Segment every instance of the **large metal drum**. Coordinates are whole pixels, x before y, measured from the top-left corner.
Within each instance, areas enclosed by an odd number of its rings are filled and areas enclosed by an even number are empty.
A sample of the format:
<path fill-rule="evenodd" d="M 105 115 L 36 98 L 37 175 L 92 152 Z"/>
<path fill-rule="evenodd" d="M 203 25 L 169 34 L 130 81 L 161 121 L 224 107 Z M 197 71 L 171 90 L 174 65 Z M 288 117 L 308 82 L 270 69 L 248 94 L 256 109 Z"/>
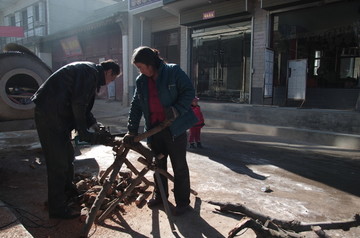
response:
<path fill-rule="evenodd" d="M 0 53 L 0 121 L 4 121 L 24 119 L 29 119 L 34 117 L 34 103 L 30 102 L 30 98 L 38 88 L 52 73 L 51 69 L 42 61 L 32 53 L 25 49 L 29 52 L 11 51 Z M 19 46 L 19 50 L 24 49 L 24 47 Z"/>

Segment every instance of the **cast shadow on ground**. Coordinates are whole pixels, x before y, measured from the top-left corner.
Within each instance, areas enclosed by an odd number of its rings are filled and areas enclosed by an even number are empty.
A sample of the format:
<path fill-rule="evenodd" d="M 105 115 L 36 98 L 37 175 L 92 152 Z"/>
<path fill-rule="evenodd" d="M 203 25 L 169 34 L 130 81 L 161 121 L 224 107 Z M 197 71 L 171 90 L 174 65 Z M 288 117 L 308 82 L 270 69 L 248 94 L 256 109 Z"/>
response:
<path fill-rule="evenodd" d="M 122 215 L 118 212 L 117 213 L 116 212 L 112 218 L 111 216 L 111 219 L 114 223 L 118 225 L 118 226 L 107 224 L 103 222 L 102 224 L 101 222 L 101 226 L 117 231 L 131 235 L 133 237 L 142 238 L 146 238 L 148 237 L 132 229 L 128 223 L 126 221 Z"/>
<path fill-rule="evenodd" d="M 333 147 L 323 147 L 319 151 L 315 145 L 301 143 L 282 141 L 273 136 L 255 135 L 240 135 L 235 133 L 226 135 L 218 133 L 205 132 L 202 137 L 204 141 L 204 148 L 190 151 L 205 156 L 212 160 L 222 164 L 235 172 L 245 174 L 256 179 L 265 178 L 261 175 L 252 172 L 248 167 L 250 165 L 272 165 L 306 178 L 323 183 L 342 191 L 358 196 L 360 196 L 360 160 L 352 158 L 345 152 L 357 153 L 357 150 L 349 150 Z M 321 150 L 327 153 L 320 152 Z"/>
<path fill-rule="evenodd" d="M 197 238 L 210 237 L 216 237 L 220 238 L 225 236 L 218 231 L 200 216 L 200 213 L 202 201 L 199 197 L 195 197 L 195 202 L 193 206 L 189 211 L 184 214 L 180 216 L 175 216 L 171 215 L 172 222 L 175 226 L 176 230 L 172 233 L 174 238 L 187 237 Z M 155 237 L 161 237 L 162 231 L 161 233 L 160 222 L 159 216 L 161 211 L 165 213 L 163 206 L 152 209 L 152 230 L 151 234 Z M 169 222 L 161 224 L 163 226 L 169 226 L 169 227 L 164 229 L 170 229 L 170 224 Z M 168 204 L 172 210 L 175 206 L 171 203 Z"/>
<path fill-rule="evenodd" d="M 210 237 L 216 237 L 220 238 L 225 236 L 218 231 L 207 222 L 200 216 L 200 213 L 202 202 L 200 198 L 196 196 L 195 202 L 192 209 L 186 213 L 181 216 L 170 216 L 176 228 L 176 231 L 172 233 L 174 238 L 187 237 L 197 238 Z M 101 226 L 117 231 L 129 234 L 133 237 L 142 238 L 148 237 L 134 230 L 127 222 L 120 212 L 116 212 L 110 219 L 119 226 L 114 225 L 106 224 L 106 219 L 105 222 L 100 224 Z M 165 227 L 166 230 L 170 229 L 170 222 L 164 222 L 160 224 L 160 212 L 165 212 L 163 205 L 152 209 L 151 221 L 146 221 L 143 223 L 151 222 L 152 224 L 151 237 L 165 237 L 163 232 L 161 231 L 161 227 Z M 232 214 L 221 214 L 232 217 L 236 221 L 240 218 Z M 169 202 L 169 206 L 173 208 L 175 206 Z"/>
<path fill-rule="evenodd" d="M 261 175 L 256 173 L 248 167 L 246 161 L 242 160 L 244 155 L 239 148 L 234 147 L 231 143 L 227 142 L 228 138 L 224 138 L 222 141 L 216 140 L 214 144 L 214 140 L 204 140 L 205 142 L 202 148 L 187 150 L 190 152 L 199 154 L 208 157 L 209 159 L 224 165 L 233 171 L 237 173 L 246 175 L 254 179 L 261 180 L 266 180 L 266 176 Z M 208 136 L 209 132 L 202 136 L 204 138 Z"/>
<path fill-rule="evenodd" d="M 222 234 L 213 227 L 205 220 L 200 216 L 200 213 L 202 202 L 201 198 L 197 197 L 196 196 L 195 201 L 193 208 L 190 212 L 186 213 L 182 216 L 176 218 L 175 224 L 179 233 L 183 235 L 183 237 L 201 238 L 206 237 L 216 237 L 218 238 L 223 237 L 227 237 L 223 234 Z M 230 215 L 235 221 L 239 218 L 233 217 L 235 216 Z"/>

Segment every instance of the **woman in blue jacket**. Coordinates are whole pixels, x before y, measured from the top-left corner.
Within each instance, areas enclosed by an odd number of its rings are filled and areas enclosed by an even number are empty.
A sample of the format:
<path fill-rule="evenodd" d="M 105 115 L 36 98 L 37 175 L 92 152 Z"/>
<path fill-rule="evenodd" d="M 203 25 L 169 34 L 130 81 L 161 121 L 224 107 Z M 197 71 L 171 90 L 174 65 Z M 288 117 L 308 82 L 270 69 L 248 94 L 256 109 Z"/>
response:
<path fill-rule="evenodd" d="M 139 69 L 140 73 L 136 80 L 136 87 L 132 101 L 128 119 L 128 132 L 123 141 L 131 142 L 132 138 L 138 133 L 139 124 L 143 115 L 145 119 L 145 130 L 149 130 L 165 120 L 173 120 L 172 124 L 167 128 L 152 137 L 148 138 L 148 144 L 155 154 L 163 154 L 164 158 L 159 161 L 158 167 L 165 170 L 167 169 L 167 157 L 169 157 L 174 171 L 174 195 L 176 204 L 175 215 L 180 215 L 188 210 L 190 201 L 190 184 L 189 171 L 186 159 L 186 153 L 187 137 L 186 130 L 193 126 L 198 120 L 191 109 L 191 103 L 195 95 L 195 91 L 191 81 L 184 71 L 178 65 L 165 63 L 156 49 L 142 46 L 134 50 L 132 58 L 132 63 Z M 160 192 L 156 184 L 153 198 L 147 203 L 150 208 L 162 203 Z M 168 195 L 168 184 L 165 176 L 161 176 L 161 178 L 167 197 Z"/>

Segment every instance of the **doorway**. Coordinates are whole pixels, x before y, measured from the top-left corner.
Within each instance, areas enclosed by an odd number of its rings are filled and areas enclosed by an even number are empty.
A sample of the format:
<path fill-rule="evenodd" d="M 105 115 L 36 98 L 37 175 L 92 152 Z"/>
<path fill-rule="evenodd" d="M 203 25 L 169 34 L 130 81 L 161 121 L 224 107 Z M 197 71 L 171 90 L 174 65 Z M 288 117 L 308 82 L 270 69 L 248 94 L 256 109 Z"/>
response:
<path fill-rule="evenodd" d="M 192 77 L 194 80 L 197 96 L 210 100 L 238 102 L 248 102 L 249 93 L 250 67 L 250 41 L 251 39 L 250 26 L 243 23 L 218 27 L 195 30 L 192 35 Z"/>

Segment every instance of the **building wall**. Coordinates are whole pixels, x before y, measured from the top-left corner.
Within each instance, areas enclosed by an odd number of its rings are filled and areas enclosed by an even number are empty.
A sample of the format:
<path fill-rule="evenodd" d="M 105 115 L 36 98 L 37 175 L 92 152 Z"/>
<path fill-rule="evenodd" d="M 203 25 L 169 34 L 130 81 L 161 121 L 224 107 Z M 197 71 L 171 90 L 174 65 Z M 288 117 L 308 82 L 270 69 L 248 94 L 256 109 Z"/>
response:
<path fill-rule="evenodd" d="M 83 22 L 87 24 L 84 20 L 97 9 L 107 6 L 116 2 L 97 0 L 79 0 L 75 1 L 71 0 L 60 0 L 62 1 L 54 0 L 22 0 L 18 1 L 14 1 L 14 4 L 8 6 L 6 9 L 2 9 L 0 17 L 6 26 L 11 25 L 10 16 L 15 16 L 15 26 L 24 26 L 21 22 L 22 17 L 21 13 L 26 10 L 27 14 L 27 24 L 24 28 L 25 38 L 19 38 L 9 37 L 1 41 L 2 47 L 6 44 L 12 42 L 23 45 L 28 48 L 41 58 L 47 65 L 52 66 L 51 57 L 51 51 L 43 52 L 43 50 L 39 43 L 40 38 L 72 27 L 76 24 Z M 39 19 L 37 22 L 34 17 L 35 11 L 35 6 L 39 5 Z"/>
<path fill-rule="evenodd" d="M 169 16 L 161 18 L 153 19 L 145 15 L 147 14 L 139 14 L 140 10 L 137 10 L 135 15 L 130 14 L 129 19 L 129 68 L 128 87 L 128 100 L 131 101 L 135 87 L 135 80 L 138 74 L 138 69 L 132 65 L 131 60 L 132 54 L 134 49 L 140 46 L 151 46 L 151 37 L 153 32 L 162 31 L 179 27 L 178 18 Z M 145 10 L 153 9 L 154 6 L 149 5 L 143 8 L 145 12 Z M 153 4 L 158 6 L 158 3 Z"/>
<path fill-rule="evenodd" d="M 103 26 L 99 28 L 84 32 L 79 32 L 73 35 L 63 38 L 55 39 L 52 43 L 51 47 L 53 51 L 53 57 L 52 62 L 54 63 L 53 70 L 54 71 L 66 64 L 76 61 L 88 61 L 98 63 L 104 60 L 112 59 L 119 63 L 121 70 L 122 68 L 122 36 L 120 26 L 116 23 Z M 66 53 L 62 45 L 62 41 L 68 39 L 73 39 L 73 38 L 77 39 L 80 45 L 80 53 L 74 54 Z M 121 101 L 123 97 L 123 75 L 121 74 L 115 81 L 115 99 Z M 106 99 L 108 95 L 107 89 L 104 85 L 98 94 L 98 97 Z"/>
<path fill-rule="evenodd" d="M 39 1 L 37 0 L 30 0 L 26 1 L 14 1 L 14 3 L 15 4 L 11 5 L 5 9 L 2 9 L 2 12 L 3 16 L 6 16 L 15 12 L 21 9 L 24 9 L 29 6 Z"/>
<path fill-rule="evenodd" d="M 94 10 L 104 7 L 111 4 L 102 1 L 94 0 L 60 0 L 62 1 L 54 0 L 48 0 L 48 17 L 49 21 L 48 28 L 48 33 L 51 34 L 73 27 L 75 24 L 77 25 L 88 17 L 92 14 Z"/>
<path fill-rule="evenodd" d="M 250 103 L 255 104 L 263 104 L 263 98 L 264 76 L 264 68 L 265 64 L 264 60 L 266 44 L 267 34 L 268 34 L 266 26 L 267 26 L 267 17 L 266 19 L 267 12 L 260 8 L 260 2 L 256 1 L 254 5 L 253 24 L 253 54 L 252 61 L 253 69 L 251 95 Z"/>
<path fill-rule="evenodd" d="M 157 32 L 171 29 L 179 27 L 179 25 L 178 18 L 174 16 L 175 17 L 168 16 L 170 17 L 166 17 L 157 19 L 151 21 L 151 32 Z"/>
<path fill-rule="evenodd" d="M 190 72 L 190 48 L 189 31 L 188 27 L 184 26 L 181 26 L 180 48 L 180 67 L 186 72 Z"/>

